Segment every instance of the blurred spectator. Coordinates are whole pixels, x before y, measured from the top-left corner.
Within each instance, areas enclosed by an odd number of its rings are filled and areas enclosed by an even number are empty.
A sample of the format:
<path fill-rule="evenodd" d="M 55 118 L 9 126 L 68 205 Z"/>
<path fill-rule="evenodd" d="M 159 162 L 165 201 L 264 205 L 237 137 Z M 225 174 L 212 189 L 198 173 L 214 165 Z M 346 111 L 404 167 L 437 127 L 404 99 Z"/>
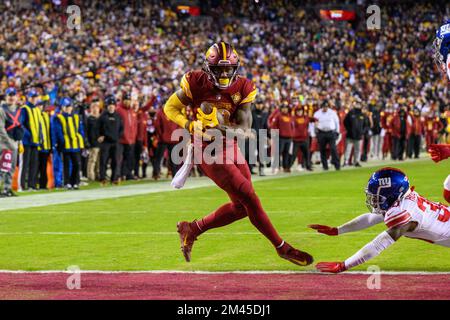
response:
<path fill-rule="evenodd" d="M 11 158 L 9 163 L 0 163 L 0 186 L 3 181 L 3 189 L 0 189 L 0 197 L 11 197 L 16 195 L 12 190 L 12 179 L 16 167 L 18 155 L 19 143 L 22 140 L 24 132 L 20 122 L 20 118 L 21 110 L 18 104 L 18 100 L 17 91 L 13 88 L 8 88 L 5 93 L 6 97 L 6 101 L 0 107 L 0 158 L 6 162 L 5 156 L 7 152 L 10 152 Z"/>
<path fill-rule="evenodd" d="M 435 116 L 433 111 L 429 111 L 428 115 L 425 118 L 425 123 L 424 125 L 426 144 L 427 151 L 430 144 L 434 144 L 438 142 L 439 134 L 444 128 L 444 126 L 442 122 L 439 117 Z"/>
<path fill-rule="evenodd" d="M 39 190 L 48 190 L 48 179 L 47 166 L 50 154 L 52 148 L 51 133 L 50 116 L 46 109 L 48 101 L 48 96 L 41 96 L 37 104 L 39 124 L 41 129 L 41 143 L 38 148 L 38 158 Z"/>
<path fill-rule="evenodd" d="M 155 121 L 156 111 L 153 107 L 148 112 L 148 116 L 146 128 L 147 141 L 146 146 L 147 144 L 148 161 L 143 161 L 142 169 L 143 173 L 143 178 L 147 178 L 147 167 L 149 163 L 154 163 L 154 160 L 158 142 L 156 135 Z M 152 176 L 155 177 L 155 172 L 153 171 Z M 153 170 L 155 171 L 155 166 L 153 166 Z"/>
<path fill-rule="evenodd" d="M 147 125 L 149 117 L 148 112 L 151 106 L 151 103 L 146 105 L 139 109 L 137 113 L 137 136 L 135 149 L 134 166 L 134 177 L 139 177 L 140 176 L 139 172 L 142 167 L 142 176 L 143 178 L 147 175 L 144 171 L 144 159 L 148 163 L 149 159 L 147 142 L 148 144 L 147 129 Z"/>
<path fill-rule="evenodd" d="M 133 175 L 135 152 L 135 147 L 137 139 L 138 127 L 137 112 L 138 105 L 137 101 L 133 101 L 133 105 L 131 102 L 131 97 L 129 93 L 124 93 L 122 100 L 118 105 L 117 112 L 121 118 L 124 127 L 122 135 L 119 141 L 122 155 L 120 161 L 121 171 L 120 175 L 123 180 L 134 180 L 135 178 Z"/>
<path fill-rule="evenodd" d="M 100 144 L 98 140 L 100 136 L 99 129 L 100 105 L 100 101 L 96 100 L 91 103 L 89 113 L 87 120 L 87 139 L 89 150 L 88 162 L 87 167 L 87 176 L 89 180 L 94 181 L 98 179 L 100 174 Z"/>
<path fill-rule="evenodd" d="M 265 176 L 264 169 L 265 164 L 264 161 L 265 156 L 261 155 L 261 152 L 266 152 L 266 150 L 260 150 L 261 146 L 267 146 L 267 134 L 265 135 L 259 134 L 261 130 L 268 130 L 268 112 L 264 110 L 264 104 L 262 98 L 257 98 L 256 103 L 255 101 L 255 106 L 252 110 L 252 128 L 256 133 L 256 139 L 257 153 L 258 171 L 260 176 Z M 251 165 L 251 169 L 253 169 L 254 165 Z M 262 138 L 265 141 L 261 141 Z"/>
<path fill-rule="evenodd" d="M 38 147 L 41 142 L 41 128 L 39 122 L 39 109 L 35 106 L 39 98 L 37 91 L 33 89 L 27 93 L 27 100 L 24 106 L 22 106 L 21 117 L 21 123 L 24 130 L 24 135 L 22 142 L 24 149 L 21 172 L 20 184 L 23 191 L 30 189 L 32 190 L 36 190 L 36 181 L 38 169 Z"/>
<path fill-rule="evenodd" d="M 164 154 L 167 149 L 168 155 L 168 165 L 169 172 L 174 176 L 178 170 L 178 166 L 174 165 L 171 159 L 170 155 L 174 146 L 179 142 L 177 141 L 172 141 L 171 136 L 173 131 L 179 129 L 178 125 L 173 122 L 169 120 L 162 110 L 163 109 L 158 109 L 155 118 L 155 125 L 156 133 L 158 141 L 158 145 L 156 150 L 153 164 L 154 168 L 153 179 L 157 180 L 160 178 L 161 170 L 161 165 L 163 160 Z"/>
<path fill-rule="evenodd" d="M 65 97 L 60 102 L 62 110 L 60 114 L 58 114 L 54 123 L 55 125 L 55 133 L 56 139 L 55 143 L 56 149 L 63 153 L 64 173 L 64 185 L 67 190 L 75 189 L 75 190 L 79 189 L 80 181 L 81 159 L 81 152 L 84 148 L 84 129 L 83 124 L 80 119 L 79 115 L 74 113 L 73 102 L 70 98 Z"/>
<path fill-rule="evenodd" d="M 270 128 L 279 130 L 279 147 L 280 163 L 282 166 L 284 172 L 290 172 L 291 162 L 291 158 L 293 150 L 293 144 L 292 140 L 293 134 L 293 119 L 290 113 L 291 109 L 288 101 L 283 101 L 280 107 L 280 112 L 278 113 L 272 118 Z"/>
<path fill-rule="evenodd" d="M 372 110 L 371 113 L 371 150 L 370 152 L 373 158 L 377 160 L 381 160 L 382 144 L 382 138 L 381 133 L 382 129 L 381 124 L 381 108 L 380 104 L 376 104 Z"/>
<path fill-rule="evenodd" d="M 414 158 L 419 158 L 420 150 L 422 139 L 424 133 L 423 120 L 419 109 L 415 108 L 412 113 L 412 122 L 411 133 L 409 137 L 408 146 L 408 158 L 412 158 L 414 154 Z"/>
<path fill-rule="evenodd" d="M 321 163 L 324 170 L 328 170 L 327 150 L 327 146 L 329 146 L 331 153 L 331 162 L 335 167 L 336 170 L 340 170 L 340 163 L 336 147 L 336 141 L 340 134 L 340 127 L 339 118 L 336 112 L 329 107 L 329 101 L 323 101 L 321 105 L 321 109 L 315 112 L 314 115 L 316 132 L 320 153 Z"/>
<path fill-rule="evenodd" d="M 371 129 L 372 125 L 371 120 L 371 115 L 369 110 L 367 106 L 362 107 L 362 113 L 364 118 L 363 127 L 363 135 L 362 152 L 360 160 L 363 162 L 367 162 L 368 158 L 370 145 L 371 135 Z"/>
<path fill-rule="evenodd" d="M 403 104 L 400 109 L 396 112 L 392 121 L 393 151 L 393 159 L 403 161 L 405 154 L 407 141 L 408 141 L 411 133 L 412 125 L 410 117 L 407 111 L 407 107 Z"/>
<path fill-rule="evenodd" d="M 360 159 L 361 141 L 363 137 L 364 133 L 364 124 L 365 120 L 362 111 L 362 107 L 360 101 L 354 101 L 353 108 L 349 111 L 344 120 L 344 124 L 346 131 L 346 145 L 344 161 L 344 166 L 350 166 L 350 158 L 353 149 L 353 162 L 354 166 L 358 167 L 362 166 L 359 164 Z"/>
<path fill-rule="evenodd" d="M 105 98 L 104 103 L 106 110 L 101 115 L 98 121 L 98 126 L 99 136 L 98 141 L 100 144 L 100 180 L 103 186 L 106 184 L 106 177 L 108 162 L 111 161 L 111 175 L 110 179 L 113 184 L 118 184 L 120 176 L 120 160 L 122 155 L 119 141 L 124 129 L 122 119 L 116 111 L 116 101 L 114 96 L 110 95 Z"/>
<path fill-rule="evenodd" d="M 291 163 L 291 167 L 294 163 L 296 158 L 299 151 L 301 151 L 302 159 L 302 164 L 299 163 L 299 166 L 303 165 L 304 168 L 309 171 L 313 171 L 310 156 L 310 149 L 309 142 L 310 138 L 309 131 L 310 117 L 307 115 L 305 115 L 305 109 L 301 106 L 297 106 L 294 110 L 294 114 L 293 118 L 294 122 L 293 137 L 293 153 Z"/>

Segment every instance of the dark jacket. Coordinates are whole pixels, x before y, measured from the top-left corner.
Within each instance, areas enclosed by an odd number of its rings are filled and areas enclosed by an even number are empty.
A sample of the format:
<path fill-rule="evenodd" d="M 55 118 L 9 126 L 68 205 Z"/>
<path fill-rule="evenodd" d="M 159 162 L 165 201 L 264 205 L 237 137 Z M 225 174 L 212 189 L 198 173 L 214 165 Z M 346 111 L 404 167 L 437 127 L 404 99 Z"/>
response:
<path fill-rule="evenodd" d="M 372 113 L 372 121 L 373 125 L 371 129 L 373 135 L 379 135 L 381 132 L 381 112 L 378 110 L 373 110 Z"/>
<path fill-rule="evenodd" d="M 100 135 L 99 132 L 98 121 L 99 123 L 99 117 L 97 118 L 93 116 L 89 116 L 87 119 L 87 139 L 89 148 L 98 148 L 99 144 L 98 139 Z"/>
<path fill-rule="evenodd" d="M 347 133 L 346 138 L 354 140 L 361 140 L 363 136 L 364 132 L 365 122 L 365 117 L 361 109 L 357 109 L 355 108 L 351 110 L 350 110 L 346 116 L 344 120 L 344 126 L 346 130 Z"/>
<path fill-rule="evenodd" d="M 117 112 L 111 114 L 106 111 L 103 112 L 98 121 L 98 126 L 99 136 L 105 136 L 104 142 L 111 143 L 117 143 L 122 135 L 124 130 L 123 123 L 121 118 Z"/>
<path fill-rule="evenodd" d="M 266 112 L 262 110 L 254 109 L 252 112 L 252 129 L 253 129 L 257 131 L 263 129 L 268 129 L 267 123 L 268 121 L 268 112 Z"/>

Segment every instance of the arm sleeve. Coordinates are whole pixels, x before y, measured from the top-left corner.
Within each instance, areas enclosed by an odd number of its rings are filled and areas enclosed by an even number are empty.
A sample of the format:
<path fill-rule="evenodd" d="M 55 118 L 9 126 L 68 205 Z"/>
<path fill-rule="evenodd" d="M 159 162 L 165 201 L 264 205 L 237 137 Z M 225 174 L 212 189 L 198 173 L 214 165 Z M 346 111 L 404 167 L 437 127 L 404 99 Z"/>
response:
<path fill-rule="evenodd" d="M 163 110 L 166 116 L 172 121 L 179 125 L 180 127 L 185 128 L 186 124 L 188 120 L 185 110 L 186 106 L 181 102 L 176 93 L 175 93 L 170 96 L 170 97 L 164 106 Z"/>
<path fill-rule="evenodd" d="M 384 221 L 384 219 L 382 215 L 371 213 L 367 213 L 362 215 L 361 215 L 350 221 L 338 227 L 338 234 L 342 234 L 356 231 L 368 228 L 380 223 Z"/>
<path fill-rule="evenodd" d="M 346 269 L 349 269 L 364 263 L 369 260 L 379 255 L 382 251 L 386 249 L 390 246 L 395 243 L 395 240 L 385 231 L 379 235 L 372 241 L 366 245 L 360 250 L 344 262 Z"/>
<path fill-rule="evenodd" d="M 240 102 L 239 104 L 241 105 L 246 103 L 250 103 L 254 101 L 258 92 L 258 91 L 255 84 L 249 80 L 248 80 L 245 85 L 243 91 L 244 89 L 244 97 Z"/>

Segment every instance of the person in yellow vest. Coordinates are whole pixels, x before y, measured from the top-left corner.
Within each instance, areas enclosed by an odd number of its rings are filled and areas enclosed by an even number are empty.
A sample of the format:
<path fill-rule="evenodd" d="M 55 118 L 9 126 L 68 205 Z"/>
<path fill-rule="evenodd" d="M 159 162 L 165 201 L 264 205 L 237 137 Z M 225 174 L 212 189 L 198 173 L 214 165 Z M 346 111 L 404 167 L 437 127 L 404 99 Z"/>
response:
<path fill-rule="evenodd" d="M 81 150 L 85 148 L 85 138 L 83 124 L 78 114 L 74 113 L 73 103 L 70 98 L 64 97 L 60 103 L 62 112 L 57 115 L 54 123 L 54 127 L 56 140 L 54 144 L 56 150 L 63 153 L 64 179 L 65 188 L 69 190 L 74 189 L 79 189 L 80 179 L 81 157 Z"/>
<path fill-rule="evenodd" d="M 48 179 L 47 172 L 47 163 L 50 155 L 51 149 L 52 143 L 51 145 L 50 122 L 50 115 L 44 110 L 49 100 L 48 94 L 41 97 L 37 104 L 39 111 L 38 115 L 41 128 L 41 142 L 38 148 L 38 153 L 39 183 L 39 190 L 47 190 Z"/>
<path fill-rule="evenodd" d="M 30 189 L 36 191 L 38 163 L 38 146 L 40 145 L 41 131 L 39 120 L 39 109 L 35 106 L 39 98 L 36 90 L 32 89 L 27 93 L 27 101 L 21 108 L 21 123 L 24 130 L 24 136 L 22 140 L 24 151 L 22 160 L 20 182 L 20 189 L 23 191 Z"/>

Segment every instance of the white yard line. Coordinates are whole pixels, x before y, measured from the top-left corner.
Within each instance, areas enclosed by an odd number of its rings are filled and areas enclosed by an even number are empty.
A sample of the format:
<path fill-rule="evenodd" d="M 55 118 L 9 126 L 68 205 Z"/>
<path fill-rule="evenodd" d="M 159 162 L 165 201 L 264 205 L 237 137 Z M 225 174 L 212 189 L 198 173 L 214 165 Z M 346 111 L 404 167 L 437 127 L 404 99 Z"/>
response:
<path fill-rule="evenodd" d="M 281 270 L 265 271 L 260 270 L 248 271 L 195 271 L 173 270 L 150 270 L 128 271 L 117 271 L 95 270 L 79 270 L 75 271 L 71 270 L 40 270 L 36 271 L 16 270 L 0 270 L 0 273 L 15 274 L 57 274 L 61 273 L 68 274 L 78 273 L 87 274 L 159 274 L 163 275 L 170 274 L 188 274 L 211 275 L 236 274 L 263 275 L 284 275 L 307 274 L 325 275 L 328 273 L 322 273 L 318 271 L 285 271 Z M 450 275 L 450 272 L 411 271 L 382 271 L 378 272 L 358 271 L 347 271 L 343 273 L 339 275 L 372 275 L 376 273 L 384 275 L 418 275 L 422 276 L 431 275 Z"/>
<path fill-rule="evenodd" d="M 164 192 L 175 191 L 170 185 L 170 181 L 165 182 L 139 184 L 123 186 L 102 188 L 86 190 L 39 194 L 0 199 L 0 211 L 23 209 L 53 205 L 64 204 L 85 201 L 90 201 L 141 195 Z M 326 174 L 327 172 L 317 169 L 313 172 L 295 172 L 288 174 L 271 175 L 264 177 L 255 176 L 251 178 L 254 182 L 263 181 L 315 174 Z M 207 178 L 189 178 L 183 190 L 214 186 L 213 182 Z M 368 168 L 383 165 L 391 165 L 398 164 L 401 162 L 387 161 L 372 161 L 363 167 Z M 418 160 L 407 160 L 401 163 L 424 161 L 431 161 L 427 158 L 423 158 Z M 358 170 L 358 168 L 350 167 L 342 170 Z"/>

